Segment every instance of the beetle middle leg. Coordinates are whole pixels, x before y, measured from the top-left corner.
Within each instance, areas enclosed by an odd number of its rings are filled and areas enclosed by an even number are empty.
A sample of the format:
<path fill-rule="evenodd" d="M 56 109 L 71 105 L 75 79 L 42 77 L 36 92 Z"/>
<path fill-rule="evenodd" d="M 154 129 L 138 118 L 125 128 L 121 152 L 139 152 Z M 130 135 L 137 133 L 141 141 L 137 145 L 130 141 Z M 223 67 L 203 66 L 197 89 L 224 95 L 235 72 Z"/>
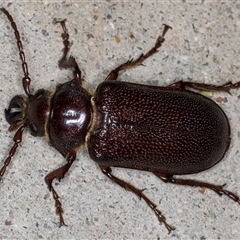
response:
<path fill-rule="evenodd" d="M 168 224 L 164 216 L 156 207 L 158 206 L 152 202 L 144 193 L 143 195 L 143 190 L 139 189 L 128 183 L 112 175 L 112 171 L 110 167 L 102 165 L 99 165 L 104 175 L 105 175 L 114 182 L 124 188 L 134 193 L 141 199 L 143 199 L 154 212 L 160 222 L 164 224 L 167 229 L 168 229 L 169 233 L 169 235 L 172 230 L 175 230 L 175 228 Z"/>
<path fill-rule="evenodd" d="M 76 158 L 76 152 L 77 151 L 73 150 L 69 152 L 67 158 L 67 163 L 63 166 L 51 172 L 45 177 L 45 181 L 50 191 L 52 192 L 53 198 L 55 201 L 56 214 L 59 215 L 60 222 L 59 227 L 63 226 L 63 225 L 67 226 L 64 221 L 63 216 L 63 210 L 62 205 L 59 199 L 59 196 L 56 191 L 53 187 L 52 185 L 52 181 L 56 178 L 59 181 L 64 178 L 64 176 L 68 171 L 72 164 Z"/>
<path fill-rule="evenodd" d="M 170 183 L 180 185 L 190 186 L 195 187 L 201 187 L 213 190 L 215 192 L 220 196 L 225 195 L 227 196 L 236 202 L 240 204 L 240 197 L 235 194 L 227 190 L 223 189 L 224 185 L 217 185 L 209 183 L 196 180 L 188 179 L 180 179 L 176 178 L 172 175 L 166 175 L 159 173 L 153 172 L 154 174 L 164 182 L 166 183 Z"/>
<path fill-rule="evenodd" d="M 162 45 L 165 40 L 164 36 L 171 27 L 165 24 L 164 23 L 164 28 L 162 33 L 163 34 L 158 37 L 154 47 L 151 49 L 145 54 L 141 54 L 140 57 L 135 60 L 133 59 L 129 60 L 126 62 L 117 67 L 116 69 L 112 70 L 106 78 L 105 81 L 110 80 L 116 80 L 118 76 L 118 73 L 123 70 L 129 69 L 142 65 L 143 61 L 144 61 L 148 58 L 154 54 L 158 52 L 158 50 Z"/>

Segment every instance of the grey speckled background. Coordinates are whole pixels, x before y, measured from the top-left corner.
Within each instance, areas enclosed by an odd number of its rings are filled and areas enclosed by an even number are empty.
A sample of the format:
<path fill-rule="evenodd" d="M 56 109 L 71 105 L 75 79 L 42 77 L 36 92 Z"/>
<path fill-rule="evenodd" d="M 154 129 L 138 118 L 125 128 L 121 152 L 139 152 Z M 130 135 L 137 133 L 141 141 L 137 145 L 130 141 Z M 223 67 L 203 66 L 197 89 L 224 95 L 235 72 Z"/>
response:
<path fill-rule="evenodd" d="M 240 2 L 232 0 L 221 3 L 217 1 L 144 1 L 140 2 L 128 1 L 99 1 L 63 1 L 58 3 L 51 1 L 38 1 L 10 4 L 8 0 L 1 4 L 11 12 L 18 26 L 21 35 L 32 81 L 31 87 L 36 90 L 40 88 L 53 89 L 58 84 L 69 80 L 72 75 L 71 71 L 60 71 L 56 64 L 62 53 L 61 27 L 52 24 L 53 18 L 66 18 L 72 44 L 71 53 L 80 65 L 87 86 L 94 90 L 111 69 L 130 58 L 135 57 L 152 47 L 161 31 L 163 22 L 174 27 L 167 35 L 165 44 L 159 53 L 144 63 L 146 66 L 122 73 L 120 78 L 129 81 L 149 84 L 166 85 L 180 79 L 216 84 L 221 84 L 231 81 L 240 81 Z M 23 141 L 5 175 L 0 187 L 0 240 L 11 239 L 222 239 L 240 239 L 240 206 L 226 197 L 219 197 L 213 192 L 206 190 L 204 194 L 195 189 L 164 184 L 150 173 L 123 169 L 114 169 L 115 174 L 141 188 L 148 188 L 145 192 L 160 208 L 170 223 L 177 228 L 169 235 L 164 227 L 159 224 L 155 216 L 145 203 L 132 194 L 116 186 L 103 175 L 96 164 L 89 157 L 87 151 L 79 152 L 77 160 L 61 184 L 54 183 L 61 197 L 65 212 L 64 216 L 68 227 L 57 228 L 58 219 L 54 212 L 54 202 L 44 182 L 44 176 L 50 171 L 63 164 L 64 160 L 57 151 L 49 147 L 45 140 L 32 137 L 27 131 L 23 137 Z M 23 94 L 21 83 L 22 73 L 20 63 L 13 33 L 5 16 L 0 13 L 0 48 L 1 58 L 0 73 L 1 77 L 0 92 L 1 104 L 0 113 L 1 162 L 5 158 L 12 144 L 13 133 L 7 131 L 8 126 L 4 117 L 4 108 L 8 106 L 11 97 L 17 93 Z M 232 130 L 232 141 L 230 149 L 223 161 L 210 170 L 190 177 L 221 184 L 226 183 L 228 189 L 240 194 L 240 155 L 239 151 L 240 139 L 240 103 L 239 98 L 240 90 L 233 90 L 231 95 L 220 93 L 213 94 L 213 100 L 220 96 L 225 100 L 219 103 L 229 117 Z"/>

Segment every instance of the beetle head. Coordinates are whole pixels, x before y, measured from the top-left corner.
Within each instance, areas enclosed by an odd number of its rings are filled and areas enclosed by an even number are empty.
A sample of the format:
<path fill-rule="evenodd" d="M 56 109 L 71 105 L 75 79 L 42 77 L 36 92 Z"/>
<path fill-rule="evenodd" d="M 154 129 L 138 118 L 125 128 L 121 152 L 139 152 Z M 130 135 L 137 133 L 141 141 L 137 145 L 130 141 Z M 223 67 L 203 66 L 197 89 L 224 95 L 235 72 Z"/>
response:
<path fill-rule="evenodd" d="M 5 117 L 10 126 L 9 130 L 13 130 L 17 128 L 18 126 L 23 124 L 23 120 L 24 116 L 23 117 L 24 110 L 22 110 L 26 108 L 26 102 L 24 98 L 18 95 L 14 96 L 10 101 L 8 109 L 5 109 Z"/>
<path fill-rule="evenodd" d="M 7 121 L 10 125 L 9 130 L 14 130 L 21 125 L 24 125 L 29 128 L 30 132 L 33 136 L 45 136 L 45 128 L 47 120 L 49 113 L 49 99 L 50 93 L 44 89 L 40 89 L 33 95 L 28 95 L 27 100 L 21 96 L 17 95 L 12 98 L 9 105 L 8 109 L 5 109 L 5 116 Z"/>

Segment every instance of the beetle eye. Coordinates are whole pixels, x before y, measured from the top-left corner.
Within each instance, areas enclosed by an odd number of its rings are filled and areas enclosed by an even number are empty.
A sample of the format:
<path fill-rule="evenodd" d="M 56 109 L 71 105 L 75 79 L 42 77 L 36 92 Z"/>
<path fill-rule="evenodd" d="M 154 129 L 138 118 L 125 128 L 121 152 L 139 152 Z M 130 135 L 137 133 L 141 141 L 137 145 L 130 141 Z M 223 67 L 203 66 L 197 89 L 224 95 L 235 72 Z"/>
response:
<path fill-rule="evenodd" d="M 39 89 L 41 90 L 38 90 L 34 96 L 34 101 L 35 99 L 39 99 L 45 94 L 45 90 L 43 89 Z"/>
<path fill-rule="evenodd" d="M 31 135 L 36 137 L 37 135 L 38 137 L 38 130 L 35 124 L 30 124 L 29 127 Z"/>

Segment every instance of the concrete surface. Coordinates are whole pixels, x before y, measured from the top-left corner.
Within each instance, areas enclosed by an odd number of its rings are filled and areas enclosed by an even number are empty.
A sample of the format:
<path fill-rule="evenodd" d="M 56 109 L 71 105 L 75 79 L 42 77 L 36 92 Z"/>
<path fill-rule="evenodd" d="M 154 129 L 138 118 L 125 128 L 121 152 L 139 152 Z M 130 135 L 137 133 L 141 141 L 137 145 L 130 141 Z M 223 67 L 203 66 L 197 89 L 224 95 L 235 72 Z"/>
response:
<path fill-rule="evenodd" d="M 57 64 L 63 47 L 60 35 L 62 31 L 60 26 L 52 24 L 54 18 L 67 18 L 67 24 L 72 45 L 71 54 L 75 56 L 82 70 L 86 85 L 93 90 L 106 76 L 109 71 L 121 63 L 146 51 L 151 47 L 162 30 L 162 23 L 170 24 L 174 29 L 168 33 L 164 45 L 158 54 L 145 62 L 145 66 L 121 74 L 120 79 L 140 83 L 166 85 L 180 79 L 215 84 L 223 84 L 229 81 L 240 81 L 240 2 L 232 0 L 223 2 L 211 1 L 110 1 L 42 1 L 9 3 L 3 0 L 1 5 L 7 8 L 16 22 L 21 35 L 32 81 L 31 88 L 35 90 L 41 88 L 54 89 L 57 84 L 69 80 L 72 75 L 71 71 L 59 70 Z M 15 239 L 202 239 L 240 239 L 240 206 L 226 197 L 220 197 L 210 190 L 202 191 L 188 187 L 166 185 L 150 173 L 123 169 L 114 169 L 115 174 L 141 188 L 146 188 L 145 193 L 155 202 L 166 217 L 168 222 L 177 228 L 169 236 L 167 230 L 160 224 L 151 210 L 135 196 L 115 185 L 107 179 L 88 155 L 87 150 L 78 153 L 77 160 L 61 183 L 55 182 L 56 189 L 59 193 L 65 212 L 64 217 L 68 227 L 57 228 L 58 218 L 55 214 L 54 203 L 44 181 L 45 175 L 65 162 L 59 153 L 48 145 L 44 138 L 35 138 L 25 131 L 23 140 L 8 169 L 0 186 L 0 240 Z M 21 84 L 22 72 L 13 32 L 6 17 L 0 13 L 0 46 L 1 60 L 0 71 L 1 79 L 0 90 L 1 106 L 0 113 L 1 162 L 5 159 L 12 144 L 13 133 L 7 132 L 8 125 L 4 116 L 4 109 L 15 94 L 24 94 Z M 214 93 L 213 101 L 220 97 L 224 99 L 219 104 L 225 111 L 229 118 L 232 130 L 232 142 L 226 157 L 216 166 L 208 171 L 187 177 L 199 179 L 221 184 L 226 183 L 228 189 L 240 195 L 240 163 L 239 159 L 240 129 L 240 90 L 233 90 L 231 95 L 223 93 Z"/>

